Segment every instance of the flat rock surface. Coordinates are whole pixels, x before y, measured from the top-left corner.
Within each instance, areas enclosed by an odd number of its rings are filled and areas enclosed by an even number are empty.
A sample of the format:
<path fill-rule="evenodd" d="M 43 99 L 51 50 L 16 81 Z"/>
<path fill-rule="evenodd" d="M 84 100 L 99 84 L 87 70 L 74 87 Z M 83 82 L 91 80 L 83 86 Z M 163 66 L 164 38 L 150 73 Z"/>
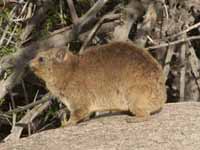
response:
<path fill-rule="evenodd" d="M 125 115 L 117 115 L 97 118 L 80 124 L 76 126 L 71 127 L 61 128 L 50 130 L 35 134 L 27 138 L 23 138 L 18 141 L 12 141 L 0 144 L 0 150 L 105 150 L 173 150 L 200 150 L 200 103 L 196 102 L 184 102 L 186 103 L 167 104 L 161 112 L 154 115 L 152 117 L 149 121 L 137 123 L 128 123 L 127 120 L 132 117 Z"/>

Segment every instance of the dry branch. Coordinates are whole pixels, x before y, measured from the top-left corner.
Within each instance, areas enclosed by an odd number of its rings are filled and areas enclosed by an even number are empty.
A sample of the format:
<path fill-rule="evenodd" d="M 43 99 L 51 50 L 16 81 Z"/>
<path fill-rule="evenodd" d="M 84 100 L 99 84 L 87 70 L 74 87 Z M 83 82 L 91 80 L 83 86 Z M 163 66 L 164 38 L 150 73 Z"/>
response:
<path fill-rule="evenodd" d="M 185 86 L 186 70 L 186 57 L 187 43 L 186 43 L 182 45 L 180 49 L 181 50 L 180 55 L 181 68 L 180 73 L 180 101 L 184 101 L 185 99 Z"/>
<path fill-rule="evenodd" d="M 74 5 L 73 0 L 67 0 L 70 11 L 72 19 L 73 24 L 76 25 L 78 23 L 79 19 L 76 11 Z"/>
<path fill-rule="evenodd" d="M 51 99 L 52 96 L 50 94 L 46 94 L 46 96 L 42 96 L 44 97 L 42 99 L 35 102 L 33 102 L 22 107 L 14 109 L 4 113 L 2 113 L 2 115 L 9 115 L 14 113 L 18 113 L 29 109 L 35 106 L 46 102 L 50 100 L 48 99 Z M 1 112 L 0 114 L 1 115 Z"/>
<path fill-rule="evenodd" d="M 23 125 L 27 125 L 30 124 L 33 120 L 35 118 L 46 109 L 48 108 L 51 103 L 50 101 L 47 101 L 42 104 L 38 105 L 37 105 L 31 110 L 27 112 L 27 113 L 20 121 L 16 123 L 16 127 L 15 125 L 12 130 L 10 135 L 9 135 L 3 140 L 6 141 L 15 141 L 19 139 L 23 130 L 25 126 Z M 44 96 L 41 100 L 44 101 L 46 99 L 50 100 L 49 99 L 49 95 Z M 22 125 L 24 126 L 19 126 Z"/>
<path fill-rule="evenodd" d="M 195 24 L 180 32 L 171 36 L 165 38 L 168 39 L 172 39 L 178 36 L 185 34 L 194 29 L 199 27 L 200 26 L 200 22 L 199 22 Z"/>
<path fill-rule="evenodd" d="M 142 18 L 142 17 L 145 13 L 144 7 L 142 3 L 138 1 L 130 1 L 125 7 L 122 12 L 122 21 L 123 23 L 115 28 L 115 31 L 113 33 L 113 40 L 116 41 L 128 41 L 128 38 L 132 25 L 138 21 L 138 19 Z"/>
<path fill-rule="evenodd" d="M 79 21 L 80 25 L 80 27 L 82 27 L 86 24 L 92 20 L 94 19 L 92 18 L 95 18 L 97 13 L 102 9 L 102 7 L 110 0 L 98 0 L 86 14 L 81 17 Z"/>
<path fill-rule="evenodd" d="M 167 51 L 167 53 L 164 64 L 164 71 L 165 79 L 166 81 L 170 70 L 170 64 L 172 57 L 174 53 L 174 46 L 170 46 Z"/>
<path fill-rule="evenodd" d="M 199 40 L 200 38 L 200 36 L 192 36 L 190 37 L 189 37 L 185 39 L 185 38 L 171 42 L 165 43 L 159 45 L 147 47 L 149 49 L 157 49 L 166 47 L 171 46 L 182 43 L 194 40 Z"/>
<path fill-rule="evenodd" d="M 22 42 L 26 42 L 24 41 L 29 37 L 31 33 L 35 28 L 36 27 L 41 24 L 42 20 L 43 22 L 47 16 L 47 12 L 51 7 L 52 9 L 53 5 L 52 0 L 43 0 L 42 5 L 36 12 L 36 13 L 28 22 L 25 28 L 22 33 L 20 39 L 21 37 Z"/>
<path fill-rule="evenodd" d="M 116 20 L 120 18 L 120 15 L 118 14 L 109 14 L 105 16 L 100 19 L 99 21 L 92 30 L 84 42 L 79 52 L 79 54 L 82 54 L 83 53 L 85 48 L 86 48 L 88 44 L 98 31 L 98 30 L 101 26 L 102 24 L 107 22 L 110 21 Z"/>

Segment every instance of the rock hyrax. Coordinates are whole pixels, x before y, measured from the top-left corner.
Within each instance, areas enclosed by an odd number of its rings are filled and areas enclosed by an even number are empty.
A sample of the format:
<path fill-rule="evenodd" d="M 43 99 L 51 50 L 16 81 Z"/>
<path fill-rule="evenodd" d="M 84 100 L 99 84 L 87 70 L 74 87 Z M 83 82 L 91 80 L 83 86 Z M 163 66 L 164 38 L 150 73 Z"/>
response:
<path fill-rule="evenodd" d="M 46 51 L 39 52 L 35 58 L 31 61 L 30 66 L 37 76 L 45 81 L 47 87 L 53 95 L 57 96 L 68 108 L 70 112 L 70 118 L 67 123 L 67 125 L 74 125 L 88 117 L 92 112 L 109 111 L 127 111 L 135 115 L 135 119 L 139 121 L 148 119 L 151 113 L 158 111 L 162 108 L 166 100 L 166 96 L 165 81 L 161 66 L 159 64 L 145 49 L 138 48 L 132 44 L 123 42 L 114 42 L 107 44 L 89 48 L 81 55 L 75 55 L 64 49 L 57 48 L 53 48 Z"/>

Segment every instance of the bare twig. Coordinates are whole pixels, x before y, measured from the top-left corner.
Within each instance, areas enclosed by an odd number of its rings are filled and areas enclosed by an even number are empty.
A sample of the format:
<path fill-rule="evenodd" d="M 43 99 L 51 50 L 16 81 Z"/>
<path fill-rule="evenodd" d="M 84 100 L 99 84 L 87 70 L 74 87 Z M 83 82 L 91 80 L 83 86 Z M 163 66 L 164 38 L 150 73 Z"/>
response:
<path fill-rule="evenodd" d="M 5 29 L 1 37 L 0 42 L 0 47 L 3 45 L 5 38 L 10 27 L 11 23 L 7 24 Z"/>
<path fill-rule="evenodd" d="M 168 20 L 169 18 L 169 14 L 167 5 L 164 3 L 164 10 L 166 11 L 164 11 L 166 15 L 166 19 Z"/>
<path fill-rule="evenodd" d="M 22 87 L 24 94 L 25 100 L 25 104 L 28 104 L 29 102 L 28 95 L 25 84 L 23 78 L 21 81 Z"/>
<path fill-rule="evenodd" d="M 76 11 L 74 5 L 73 0 L 67 0 L 70 11 L 72 19 L 73 24 L 76 25 L 79 21 L 79 19 Z"/>
<path fill-rule="evenodd" d="M 2 36 L 0 42 L 0 46 L 1 46 L 5 43 L 6 46 L 10 44 L 10 43 L 14 44 L 16 43 L 12 41 L 12 40 L 17 29 L 18 25 L 17 23 L 15 24 L 13 30 L 12 28 L 12 24 L 14 23 L 13 21 L 15 17 L 16 19 L 18 20 L 21 14 L 22 14 L 26 7 L 26 4 L 25 4 L 21 12 L 18 16 L 17 18 L 16 18 L 16 14 L 15 9 L 16 11 L 16 5 L 9 14 L 10 18 L 9 16 L 9 22 L 5 28 Z M 10 34 L 9 30 L 12 29 L 12 31 Z M 7 40 L 7 42 L 3 42 L 5 41 Z"/>
<path fill-rule="evenodd" d="M 59 13 L 61 24 L 64 24 L 65 22 L 63 8 L 63 4 L 64 6 L 63 0 L 59 0 L 59 4 L 60 14 Z"/>
<path fill-rule="evenodd" d="M 53 6 L 52 4 L 52 0 L 44 0 L 43 3 L 42 7 L 39 8 L 36 13 L 31 19 L 28 23 L 24 30 L 23 31 L 21 35 L 21 37 L 20 37 L 23 42 L 27 39 L 35 27 L 39 25 L 46 17 L 48 15 L 46 15 L 48 10 Z"/>
<path fill-rule="evenodd" d="M 77 39 L 79 36 L 79 35 L 83 29 L 84 26 L 90 22 L 95 20 L 96 22 L 95 18 L 96 20 L 96 15 L 100 10 L 108 1 L 109 0 L 98 0 L 89 10 L 88 12 L 87 10 L 87 13 L 77 20 L 79 21 L 77 22 L 76 23 L 73 27 L 71 35 L 70 39 L 71 38 L 73 40 Z"/>
<path fill-rule="evenodd" d="M 33 102 L 36 102 L 37 96 L 38 98 L 39 91 L 38 89 L 33 100 Z"/>
<path fill-rule="evenodd" d="M 11 42 L 14 35 L 18 26 L 17 24 L 16 24 L 12 32 L 9 37 L 9 38 L 6 43 L 6 46 L 8 46 Z"/>
<path fill-rule="evenodd" d="M 90 9 L 86 14 L 81 17 L 79 23 L 80 21 L 80 26 L 82 27 L 83 26 L 87 23 L 92 20 L 92 17 L 93 19 L 100 10 L 108 1 L 109 0 L 99 0 L 93 5 L 92 9 L 91 7 Z"/>
<path fill-rule="evenodd" d="M 31 103 L 19 108 L 14 109 L 4 113 L 1 115 L 9 115 L 14 113 L 18 113 L 26 110 L 36 106 L 38 105 L 46 102 L 50 100 L 48 99 L 51 99 L 52 96 L 50 94 L 46 94 L 42 99 Z"/>
<path fill-rule="evenodd" d="M 15 95 L 12 91 L 11 89 L 10 93 L 11 105 L 11 109 L 15 109 L 16 107 L 16 106 L 14 98 Z"/>
<path fill-rule="evenodd" d="M 170 64 L 172 57 L 174 53 L 174 47 L 170 46 L 167 51 L 167 54 L 165 59 L 164 70 L 165 79 L 166 81 L 170 70 Z"/>
<path fill-rule="evenodd" d="M 172 42 L 166 43 L 159 45 L 147 47 L 149 49 L 157 49 L 166 47 L 178 44 L 190 41 L 195 40 L 196 40 L 200 39 L 200 36 L 190 36 L 192 37 L 188 37 L 187 39 L 182 38 L 184 39 L 177 40 Z"/>
<path fill-rule="evenodd" d="M 81 48 L 79 52 L 79 54 L 82 54 L 83 53 L 85 48 L 86 48 L 88 44 L 95 35 L 100 27 L 101 27 L 102 24 L 106 22 L 115 20 L 120 18 L 120 15 L 118 14 L 110 14 L 108 15 L 107 15 L 101 18 L 99 21 L 92 30 L 85 41 Z"/>
<path fill-rule="evenodd" d="M 186 68 L 186 63 L 185 65 L 186 59 L 185 61 L 186 55 L 186 48 L 187 50 L 186 46 L 187 48 L 186 44 L 188 43 L 186 43 L 182 45 L 180 53 L 181 68 L 180 73 L 180 101 L 184 101 L 185 99 L 185 82 Z"/>
<path fill-rule="evenodd" d="M 33 119 L 39 115 L 41 113 L 48 107 L 49 107 L 50 103 L 50 101 L 48 101 L 44 103 L 36 106 L 25 115 L 17 124 L 24 124 L 26 125 L 33 121 Z M 16 126 L 12 129 L 11 134 L 7 136 L 4 140 L 5 141 L 15 141 L 19 139 L 23 130 L 24 126 L 17 126 L 19 125 Z"/>
<path fill-rule="evenodd" d="M 126 5 L 121 14 L 122 14 L 121 21 L 122 23 L 118 26 L 116 27 L 114 32 L 113 33 L 112 40 L 115 41 L 128 41 L 129 39 L 129 34 L 131 30 L 133 24 L 136 23 L 139 18 L 143 18 L 142 17 L 145 13 L 144 7 L 140 1 L 134 1 L 136 0 L 128 2 L 128 5 Z M 143 39 L 139 37 L 135 39 Z M 135 44 L 137 45 L 139 44 L 137 42 L 133 41 L 138 44 Z M 135 37 L 137 37 L 136 35 Z"/>
<path fill-rule="evenodd" d="M 11 141 L 15 140 L 14 141 L 19 139 L 23 130 L 24 126 L 17 126 L 21 124 L 22 125 L 27 125 L 31 122 L 32 122 L 35 117 L 36 117 L 46 109 L 51 103 L 49 100 L 49 95 L 44 96 L 41 100 L 48 99 L 48 101 L 47 101 L 42 104 L 35 106 L 32 110 L 28 111 L 26 115 L 18 122 L 17 122 L 15 127 L 12 129 L 11 134 L 7 136 L 4 140 L 4 141 L 8 141 L 13 140 Z"/>
<path fill-rule="evenodd" d="M 171 36 L 165 38 L 168 39 L 175 38 L 176 37 L 184 34 L 194 29 L 199 27 L 200 26 L 200 22 L 199 22 L 195 24 L 180 32 Z"/>
<path fill-rule="evenodd" d="M 12 115 L 12 126 L 11 131 L 15 128 L 17 115 L 18 114 L 14 113 Z"/>

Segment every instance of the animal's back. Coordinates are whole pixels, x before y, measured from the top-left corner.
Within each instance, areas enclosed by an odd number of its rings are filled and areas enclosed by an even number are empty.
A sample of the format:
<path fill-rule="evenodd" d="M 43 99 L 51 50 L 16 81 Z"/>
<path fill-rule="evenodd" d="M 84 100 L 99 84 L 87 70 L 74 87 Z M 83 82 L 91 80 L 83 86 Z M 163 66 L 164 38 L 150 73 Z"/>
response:
<path fill-rule="evenodd" d="M 151 55 L 146 51 L 142 49 L 136 47 L 131 44 L 120 42 L 116 42 L 87 49 L 85 53 L 78 58 L 79 61 L 72 79 L 70 84 L 66 87 L 67 95 L 70 95 L 70 93 L 77 93 L 73 90 L 77 90 L 80 96 L 71 95 L 76 97 L 79 102 L 78 98 L 79 99 L 86 99 L 90 102 L 91 107 L 94 111 L 99 110 L 124 110 L 126 111 L 132 109 L 135 111 L 135 105 L 138 105 L 142 107 L 146 107 L 147 111 L 152 112 L 156 111 L 162 107 L 166 99 L 166 93 L 165 89 L 164 78 L 161 67 Z"/>

